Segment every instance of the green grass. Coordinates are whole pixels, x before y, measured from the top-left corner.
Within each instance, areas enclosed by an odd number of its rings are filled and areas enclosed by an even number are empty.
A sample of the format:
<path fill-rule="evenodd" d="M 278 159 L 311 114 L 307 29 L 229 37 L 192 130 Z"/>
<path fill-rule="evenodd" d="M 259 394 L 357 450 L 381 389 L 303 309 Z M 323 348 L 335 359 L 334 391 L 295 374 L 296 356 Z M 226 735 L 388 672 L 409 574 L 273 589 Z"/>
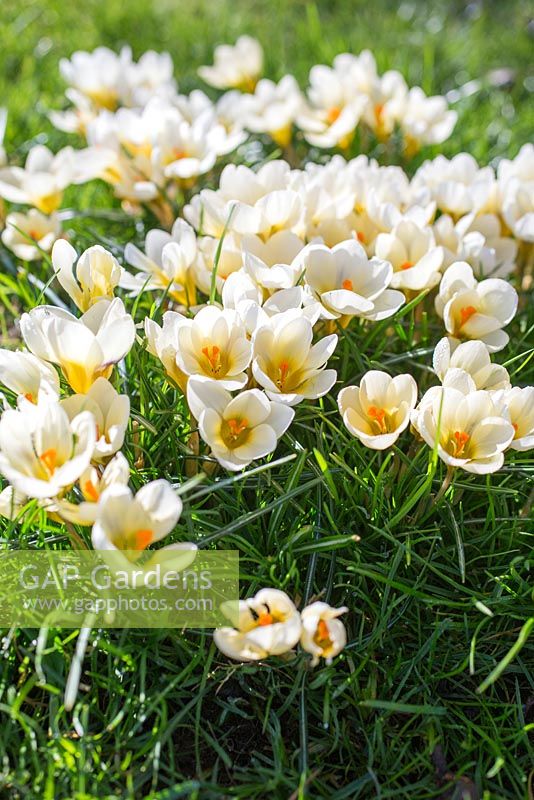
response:
<path fill-rule="evenodd" d="M 433 464 L 431 451 L 404 434 L 394 449 L 381 454 L 364 449 L 341 427 L 333 392 L 318 403 L 299 406 L 295 421 L 273 458 L 295 457 L 260 473 L 229 479 L 222 469 L 190 492 L 175 538 L 240 550 L 242 592 L 247 595 L 268 584 L 284 589 L 301 605 L 314 596 L 348 607 L 349 645 L 333 666 L 311 670 L 302 654 L 260 666 L 233 664 L 217 652 L 207 631 L 92 631 L 84 660 L 77 702 L 72 713 L 64 709 L 65 685 L 79 634 L 65 630 L 5 632 L 0 665 L 0 798 L 152 798 L 256 798 L 403 799 L 482 797 L 486 800 L 532 798 L 534 699 L 534 648 L 525 626 L 534 613 L 529 557 L 532 553 L 532 462 L 527 453 L 508 456 L 504 470 L 487 478 L 460 473 L 439 505 L 432 502 L 447 472 L 441 462 Z M 373 48 L 381 68 L 395 67 L 428 91 L 444 91 L 480 77 L 484 88 L 459 104 L 460 119 L 454 135 L 441 149 L 449 155 L 465 148 L 483 162 L 514 155 L 532 132 L 532 77 L 527 74 L 531 48 L 527 3 L 449 3 L 329 2 L 170 2 L 90 0 L 82 5 L 54 0 L 4 0 L 1 12 L 0 101 L 9 107 L 8 153 L 21 156 L 37 138 L 56 148 L 69 141 L 46 121 L 46 110 L 62 105 L 62 88 L 56 61 L 78 48 L 131 43 L 136 54 L 151 47 L 172 52 L 180 85 L 186 91 L 196 86 L 195 67 L 209 59 L 213 45 L 245 31 L 257 35 L 267 49 L 267 71 L 275 77 L 291 69 L 303 83 L 309 67 L 345 49 Z M 155 361 L 138 345 L 128 357 L 126 374 L 116 379 L 130 394 L 139 429 L 129 434 L 124 452 L 132 465 L 143 453 L 143 466 L 131 475 L 135 488 L 156 477 L 184 482 L 189 431 L 179 393 L 167 385 Z M 333 359 L 341 386 L 355 382 L 370 367 L 413 372 L 422 393 L 434 381 L 429 371 L 432 348 L 443 332 L 427 301 L 426 325 L 414 326 L 414 311 L 396 317 L 394 336 L 386 334 L 391 322 L 368 328 L 353 321 Z M 40 291 L 8 252 L 1 249 L 0 300 L 4 305 L 4 342 L 15 343 L 10 320 L 39 301 Z M 532 383 L 532 301 L 523 295 L 521 311 L 509 328 L 512 343 L 498 356 L 521 386 Z M 74 218 L 68 229 L 78 250 L 100 240 L 121 255 L 125 241 L 143 238 L 142 226 L 89 216 Z M 38 528 L 35 520 L 16 526 L 3 524 L 3 541 L 19 548 L 68 543 L 64 527 L 49 521 Z M 68 205 L 91 210 L 108 200 L 106 191 L 89 185 L 68 194 Z M 488 72 L 505 67 L 513 70 L 513 81 L 502 89 L 491 87 Z M 145 294 L 135 313 L 138 321 L 153 310 Z M 32 276 L 46 283 L 51 273 L 45 263 Z"/>

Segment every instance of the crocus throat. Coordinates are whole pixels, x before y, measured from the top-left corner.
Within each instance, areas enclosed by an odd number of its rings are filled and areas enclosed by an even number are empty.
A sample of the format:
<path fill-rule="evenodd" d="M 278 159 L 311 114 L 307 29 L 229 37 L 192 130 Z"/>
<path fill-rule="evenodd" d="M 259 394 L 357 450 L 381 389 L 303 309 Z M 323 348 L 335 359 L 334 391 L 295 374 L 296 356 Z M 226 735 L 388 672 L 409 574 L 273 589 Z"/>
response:
<path fill-rule="evenodd" d="M 135 545 L 134 549 L 139 550 L 143 550 L 152 542 L 153 538 L 153 531 L 149 529 L 141 529 L 137 531 L 134 537 Z"/>
<path fill-rule="evenodd" d="M 452 436 L 452 443 L 453 456 L 460 458 L 465 454 L 465 450 L 470 438 L 469 434 L 463 431 L 455 431 Z"/>
<path fill-rule="evenodd" d="M 332 646 L 332 641 L 330 637 L 330 632 L 327 624 L 324 620 L 320 619 L 318 623 L 316 631 L 314 637 L 314 642 L 323 650 L 327 649 Z"/>
<path fill-rule="evenodd" d="M 84 483 L 83 488 L 84 494 L 93 502 L 98 502 L 99 498 L 99 493 L 93 483 L 89 479 Z"/>
<path fill-rule="evenodd" d="M 207 347 L 202 348 L 202 353 L 206 358 L 208 362 L 213 373 L 219 373 L 221 366 L 220 349 L 215 345 L 211 347 L 211 355 L 210 352 L 210 348 L 206 346 Z"/>
<path fill-rule="evenodd" d="M 46 468 L 48 472 L 52 475 L 56 469 L 57 463 L 57 453 L 54 448 L 50 448 L 41 454 L 39 458 Z"/>
<path fill-rule="evenodd" d="M 244 418 L 240 420 L 236 419 L 231 419 L 227 420 L 227 424 L 230 430 L 230 435 L 236 440 L 248 427 L 248 420 Z"/>
<path fill-rule="evenodd" d="M 341 108 L 338 106 L 334 106 L 327 110 L 327 121 L 330 125 L 334 123 L 339 117 L 341 113 Z"/>
<path fill-rule="evenodd" d="M 386 416 L 386 412 L 383 408 L 379 408 L 374 406 L 370 406 L 367 413 L 370 419 L 377 424 L 381 432 L 387 432 L 387 426 L 385 418 Z"/>
<path fill-rule="evenodd" d="M 289 372 L 290 367 L 288 361 L 282 361 L 279 366 L 278 372 L 280 376 L 276 382 L 279 388 L 282 389 Z"/>
<path fill-rule="evenodd" d="M 461 325 L 465 325 L 472 316 L 477 313 L 477 309 L 472 306 L 468 306 L 460 309 Z"/>

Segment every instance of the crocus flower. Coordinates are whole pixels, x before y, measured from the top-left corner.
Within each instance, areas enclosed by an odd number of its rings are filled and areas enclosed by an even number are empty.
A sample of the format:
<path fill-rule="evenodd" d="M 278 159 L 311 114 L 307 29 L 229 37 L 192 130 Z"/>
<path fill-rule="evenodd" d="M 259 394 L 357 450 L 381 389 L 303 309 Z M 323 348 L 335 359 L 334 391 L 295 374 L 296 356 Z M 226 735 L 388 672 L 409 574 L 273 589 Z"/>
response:
<path fill-rule="evenodd" d="M 66 412 L 56 403 L 46 403 L 38 406 L 25 405 L 18 410 L 6 410 L 0 420 L 0 471 L 16 490 L 29 497 L 40 498 L 54 498 L 74 483 L 89 465 L 95 444 L 95 423 L 92 414 L 86 411 L 69 420 Z"/>
<path fill-rule="evenodd" d="M 334 608 L 323 602 L 317 601 L 304 608 L 301 613 L 302 629 L 300 643 L 303 649 L 312 655 L 312 666 L 317 666 L 320 658 L 324 658 L 327 664 L 331 663 L 334 657 L 342 651 L 346 644 L 346 634 L 345 625 L 337 618 L 348 611 L 347 607 Z"/>
<path fill-rule="evenodd" d="M 93 246 L 84 251 L 79 258 L 74 248 L 66 240 L 58 240 L 52 250 L 52 264 L 55 271 L 57 280 L 81 311 L 85 312 L 98 301 L 104 299 L 112 300 L 115 289 L 118 285 L 123 270 L 113 255 L 108 251 L 99 245 Z"/>
<path fill-rule="evenodd" d="M 40 306 L 22 315 L 20 322 L 21 333 L 29 350 L 43 360 L 59 365 L 66 379 L 75 392 L 85 394 L 98 377 L 109 378 L 115 365 L 129 352 L 135 337 L 135 327 L 132 317 L 127 313 L 121 300 L 116 297 L 113 301 L 101 300 L 95 303 L 79 320 L 67 311 L 51 306 Z"/>
<path fill-rule="evenodd" d="M 491 391 L 501 389 L 507 389 L 511 387 L 509 375 L 507 371 L 503 366 L 491 363 L 490 355 L 488 349 L 482 341 L 473 341 L 461 343 L 456 340 L 445 337 L 437 343 L 433 356 L 433 368 L 443 385 L 459 389 L 465 394 L 481 389 Z"/>
<path fill-rule="evenodd" d="M 447 269 L 441 281 L 435 304 L 438 315 L 443 318 L 447 332 L 452 336 L 459 339 L 474 339 L 483 341 L 490 352 L 495 352 L 504 348 L 510 337 L 502 330 L 513 318 L 517 310 L 518 298 L 517 292 L 507 281 L 495 278 L 476 282 L 471 266 L 465 262 L 456 262 Z"/>
<path fill-rule="evenodd" d="M 283 591 L 267 588 L 259 591 L 254 597 L 240 601 L 237 607 L 232 603 L 223 604 L 221 608 L 234 627 L 223 627 L 214 631 L 214 641 L 218 648 L 228 657 L 238 661 L 258 661 L 272 655 L 280 655 L 289 651 L 298 643 L 302 630 L 300 614 L 291 600 Z"/>
<path fill-rule="evenodd" d="M 253 91 L 257 81 L 263 70 L 263 51 L 258 41 L 250 36 L 244 35 L 239 37 L 234 45 L 220 45 L 214 49 L 214 66 L 203 66 L 198 69 L 198 73 L 203 80 L 210 85 L 219 89 L 229 89 L 234 88 L 246 91 Z"/>
<path fill-rule="evenodd" d="M 312 323 L 297 309 L 283 312 L 275 315 L 257 329 L 253 338 L 253 362 L 252 369 L 254 378 L 266 391 L 269 398 L 293 406 L 305 399 L 316 399 L 327 393 L 335 382 L 338 373 L 332 369 L 325 369 L 328 360 L 334 351 L 339 337 L 334 334 L 325 337 L 312 345 L 313 333 Z"/>
<path fill-rule="evenodd" d="M 404 295 L 398 291 L 388 289 L 393 273 L 392 267 L 389 262 L 375 258 L 369 259 L 363 248 L 355 239 L 340 243 L 331 249 L 324 245 L 316 244 L 309 245 L 299 256 L 305 268 L 305 281 L 313 299 L 322 306 L 321 315 L 327 319 L 345 318 L 347 320 L 354 316 L 375 320 L 381 320 L 394 314 L 405 301 Z"/>
<path fill-rule="evenodd" d="M 502 467 L 504 457 L 503 452 L 511 443 L 515 434 L 514 427 L 501 413 L 489 392 L 481 390 L 465 395 L 457 389 L 448 387 L 433 387 L 423 397 L 418 407 L 412 414 L 412 423 L 418 432 L 430 447 L 436 447 L 439 457 L 450 467 L 459 467 L 469 472 L 483 474 L 494 472 Z"/>
<path fill-rule="evenodd" d="M 83 411 L 90 411 L 95 419 L 96 429 L 96 446 L 91 460 L 97 462 L 105 462 L 122 447 L 129 419 L 130 407 L 130 401 L 128 396 L 117 392 L 108 380 L 102 377 L 96 380 L 85 394 L 75 394 L 61 401 L 61 405 L 71 419 Z"/>
<path fill-rule="evenodd" d="M 0 349 L 0 383 L 16 394 L 19 398 L 23 398 L 33 403 L 37 403 L 47 399 L 57 400 L 60 386 L 57 372 L 51 365 L 30 353 Z"/>
<path fill-rule="evenodd" d="M 392 446 L 410 422 L 410 415 L 417 402 L 417 384 L 410 374 L 402 374 L 393 378 L 383 371 L 371 370 L 364 375 L 359 386 L 348 386 L 341 390 L 338 397 L 338 406 L 346 428 L 366 446 L 372 449 L 382 450 Z"/>
<path fill-rule="evenodd" d="M 278 402 L 271 402 L 261 391 L 254 389 L 242 392 L 234 398 L 217 382 L 205 377 L 192 376 L 187 384 L 187 400 L 192 413 L 197 420 L 201 437 L 210 447 L 214 455 L 222 466 L 229 470 L 236 471 L 244 468 L 252 461 L 266 456 L 275 450 L 279 439 L 288 428 L 294 416 L 293 410 Z"/>
<path fill-rule="evenodd" d="M 45 215 L 35 209 L 30 209 L 27 213 L 13 212 L 6 217 L 5 228 L 1 236 L 3 244 L 22 260 L 29 261 L 42 259 L 44 253 L 48 253 L 61 234 L 61 224 L 56 214 Z"/>

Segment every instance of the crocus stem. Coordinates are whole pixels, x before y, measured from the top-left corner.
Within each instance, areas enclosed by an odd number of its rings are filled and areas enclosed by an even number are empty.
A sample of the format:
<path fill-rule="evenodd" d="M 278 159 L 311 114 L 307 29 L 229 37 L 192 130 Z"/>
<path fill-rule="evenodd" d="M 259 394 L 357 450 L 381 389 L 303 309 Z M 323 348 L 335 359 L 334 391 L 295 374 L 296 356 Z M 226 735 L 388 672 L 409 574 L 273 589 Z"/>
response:
<path fill-rule="evenodd" d="M 437 505 L 441 500 L 445 494 L 451 484 L 453 478 L 454 472 L 454 467 L 448 465 L 447 473 L 443 482 L 434 500 L 434 505 Z"/>

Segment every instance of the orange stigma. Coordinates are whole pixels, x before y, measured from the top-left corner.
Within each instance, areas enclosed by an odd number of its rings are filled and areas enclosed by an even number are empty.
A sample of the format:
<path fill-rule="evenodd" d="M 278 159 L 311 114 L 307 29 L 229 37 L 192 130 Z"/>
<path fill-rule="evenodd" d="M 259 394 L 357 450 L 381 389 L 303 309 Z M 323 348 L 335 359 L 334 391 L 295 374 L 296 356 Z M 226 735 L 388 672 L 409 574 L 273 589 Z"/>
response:
<path fill-rule="evenodd" d="M 246 430 L 248 426 L 248 420 L 244 417 L 240 422 L 236 419 L 231 419 L 227 420 L 227 424 L 230 430 L 230 435 L 234 438 L 238 438 L 240 434 Z"/>
<path fill-rule="evenodd" d="M 342 109 L 338 106 L 334 106 L 327 110 L 326 120 L 331 126 L 338 119 L 341 113 Z"/>
<path fill-rule="evenodd" d="M 211 349 L 211 356 L 210 353 L 210 348 L 206 346 L 201 351 L 206 358 L 211 368 L 212 372 L 216 373 L 220 371 L 221 362 L 220 355 L 220 349 L 214 345 Z"/>
<path fill-rule="evenodd" d="M 30 402 L 34 404 L 35 404 L 35 399 L 32 393 L 29 392 L 24 394 L 24 398 Z"/>
<path fill-rule="evenodd" d="M 83 488 L 84 494 L 93 502 L 98 502 L 99 498 L 99 494 L 97 490 L 92 481 L 88 480 L 84 483 Z"/>
<path fill-rule="evenodd" d="M 152 530 L 148 529 L 142 529 L 137 531 L 134 538 L 135 540 L 135 550 L 143 550 L 152 542 L 153 538 L 153 534 Z"/>
<path fill-rule="evenodd" d="M 414 266 L 413 262 L 407 261 L 400 265 L 400 270 L 405 270 L 409 269 Z"/>
<path fill-rule="evenodd" d="M 465 449 L 470 437 L 466 432 L 462 431 L 455 431 L 453 434 L 454 443 L 453 441 L 454 457 L 461 457 L 464 453 Z"/>
<path fill-rule="evenodd" d="M 380 125 L 382 121 L 382 119 L 384 108 L 384 104 L 382 103 L 377 103 L 374 107 L 374 112 L 377 123 Z"/>
<path fill-rule="evenodd" d="M 362 244 L 366 242 L 366 238 L 365 235 L 361 232 L 357 232 L 356 235 L 357 240 Z"/>
<path fill-rule="evenodd" d="M 43 463 L 50 474 L 53 474 L 56 468 L 57 458 L 57 453 L 54 448 L 50 448 L 40 455 L 40 459 Z"/>
<path fill-rule="evenodd" d="M 257 623 L 258 626 L 265 626 L 273 624 L 274 620 L 272 615 L 268 612 L 264 612 L 258 616 Z"/>
<path fill-rule="evenodd" d="M 342 283 L 342 288 L 348 291 L 352 291 L 353 289 L 353 284 L 351 280 L 349 279 L 345 279 Z"/>
<path fill-rule="evenodd" d="M 279 366 L 279 378 L 277 384 L 281 389 L 286 379 L 290 369 L 289 365 L 287 361 L 282 361 Z"/>
<path fill-rule="evenodd" d="M 477 313 L 477 309 L 472 306 L 468 306 L 460 309 L 461 326 L 465 325 L 472 316 Z"/>

